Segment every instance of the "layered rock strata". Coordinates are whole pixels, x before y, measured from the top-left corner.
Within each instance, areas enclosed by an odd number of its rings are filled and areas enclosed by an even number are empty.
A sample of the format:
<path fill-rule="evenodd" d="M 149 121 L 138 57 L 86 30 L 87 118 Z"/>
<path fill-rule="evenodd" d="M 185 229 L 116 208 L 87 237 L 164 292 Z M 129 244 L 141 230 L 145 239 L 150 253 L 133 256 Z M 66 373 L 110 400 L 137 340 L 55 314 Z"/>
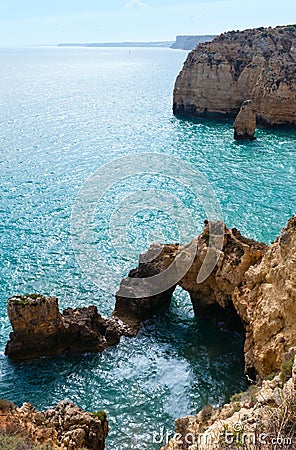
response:
<path fill-rule="evenodd" d="M 74 309 L 68 308 L 61 314 L 58 307 L 58 299 L 54 297 L 45 297 L 37 294 L 24 296 L 14 296 L 8 300 L 8 313 L 13 329 L 6 347 L 5 352 L 12 360 L 24 360 L 43 356 L 56 355 L 68 351 L 74 353 L 99 352 L 110 346 L 119 342 L 121 335 L 134 335 L 132 331 L 119 320 L 105 319 L 100 316 L 95 306 Z"/>
<path fill-rule="evenodd" d="M 267 250 L 259 263 L 251 266 L 246 272 L 243 280 L 233 292 L 232 299 L 235 309 L 244 322 L 246 331 L 245 358 L 246 367 L 252 370 L 262 378 L 280 369 L 283 355 L 291 347 L 296 345 L 296 221 L 296 215 L 289 220 L 287 227 L 282 230 L 282 234 L 276 240 Z"/>
<path fill-rule="evenodd" d="M 238 113 L 243 102 L 248 99 L 252 100 L 252 105 L 257 117 L 257 124 L 268 126 L 287 126 L 296 128 L 296 25 L 271 28 L 260 28 L 241 31 L 233 31 L 222 34 L 210 42 L 199 44 L 196 49 L 190 52 L 176 81 L 174 91 L 173 109 L 175 114 L 192 117 L 235 117 Z"/>
<path fill-rule="evenodd" d="M 109 432 L 109 428 L 106 414 L 102 411 L 95 413 L 84 412 L 72 403 L 68 401 L 63 401 L 53 408 L 44 412 L 36 411 L 34 407 L 29 403 L 25 403 L 19 408 L 10 402 L 0 400 L 0 429 L 4 433 L 11 435 L 15 434 L 24 435 L 34 444 L 43 447 L 41 448 L 72 450 L 82 449 L 89 450 L 103 450 L 105 447 L 105 441 Z M 23 448 L 32 448 L 28 446 Z"/>

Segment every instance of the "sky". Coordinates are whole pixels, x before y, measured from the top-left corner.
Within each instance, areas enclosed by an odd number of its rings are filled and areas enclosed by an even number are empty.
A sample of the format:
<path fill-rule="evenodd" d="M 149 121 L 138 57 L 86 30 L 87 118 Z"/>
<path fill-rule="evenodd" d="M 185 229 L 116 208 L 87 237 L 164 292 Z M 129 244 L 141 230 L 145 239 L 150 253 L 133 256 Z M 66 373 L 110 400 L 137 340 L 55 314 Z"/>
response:
<path fill-rule="evenodd" d="M 296 0 L 276 0 L 202 0 L 0 0 L 0 46 L 39 45 L 53 45 L 64 42 L 106 42 L 175 40 L 175 35 L 190 34 L 219 34 L 226 31 L 264 26 L 272 26 L 296 23 Z"/>

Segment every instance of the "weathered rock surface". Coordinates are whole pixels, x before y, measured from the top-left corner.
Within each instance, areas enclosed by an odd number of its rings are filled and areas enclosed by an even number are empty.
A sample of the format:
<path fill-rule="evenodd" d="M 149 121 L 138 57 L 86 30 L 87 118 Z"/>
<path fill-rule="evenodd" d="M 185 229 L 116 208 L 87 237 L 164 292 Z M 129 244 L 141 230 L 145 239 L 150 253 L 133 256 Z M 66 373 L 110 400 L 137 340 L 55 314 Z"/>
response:
<path fill-rule="evenodd" d="M 255 140 L 254 134 L 255 136 L 256 124 L 256 115 L 252 107 L 252 100 L 247 100 L 243 102 L 243 103 L 234 123 L 234 139 L 239 140 Z"/>
<path fill-rule="evenodd" d="M 129 324 L 140 325 L 141 321 L 145 320 L 162 311 L 169 308 L 173 291 L 177 284 L 189 292 L 196 315 L 206 317 L 216 321 L 222 321 L 227 328 L 241 328 L 242 324 L 233 306 L 231 296 L 238 285 L 243 281 L 245 273 L 250 266 L 260 261 L 267 248 L 265 244 L 244 238 L 237 229 L 228 230 L 222 222 L 217 222 L 216 231 L 213 223 L 211 231 L 207 220 L 204 229 L 200 236 L 191 243 L 190 248 L 196 249 L 191 266 L 185 275 L 178 277 L 178 273 L 174 272 L 172 287 L 158 295 L 152 296 L 147 295 L 148 291 L 140 298 L 137 284 L 134 288 L 131 282 L 134 277 L 141 278 L 141 288 L 145 292 L 145 283 L 142 278 L 148 278 L 162 272 L 172 264 L 177 256 L 186 255 L 189 246 L 182 246 L 175 244 L 159 246 L 152 245 L 146 254 L 141 255 L 139 267 L 131 271 L 128 278 L 123 281 L 116 298 L 116 306 L 113 314 Z M 210 261 L 217 261 L 214 269 L 206 279 L 201 283 L 196 280 L 201 269 L 205 258 L 209 251 L 213 252 Z M 218 244 L 223 241 L 220 249 L 215 247 L 215 240 L 218 235 Z M 153 257 L 154 252 L 158 257 Z M 124 294 L 128 294 L 125 298 Z"/>
<path fill-rule="evenodd" d="M 222 321 L 227 328 L 240 328 L 242 325 L 240 318 L 234 308 L 232 300 L 232 295 L 238 285 L 243 281 L 245 273 L 250 267 L 260 261 L 267 247 L 264 243 L 259 243 L 253 240 L 243 237 L 237 229 L 228 230 L 224 225 L 223 245 L 221 250 L 215 248 L 215 241 L 211 238 L 208 220 L 206 221 L 204 231 L 197 239 L 197 249 L 194 261 L 190 269 L 184 277 L 180 280 L 179 285 L 184 289 L 189 292 L 193 306 L 195 314 L 200 316 L 209 318 L 215 321 Z M 197 283 L 197 278 L 202 265 L 209 248 L 213 254 L 218 251 L 217 263 L 214 269 L 208 277 L 201 283 Z"/>
<path fill-rule="evenodd" d="M 235 117 L 238 113 L 243 102 L 248 99 L 252 100 L 252 104 L 257 117 L 257 123 L 266 126 L 275 126 L 284 125 L 296 128 L 296 25 L 271 28 L 261 28 L 242 31 L 233 31 L 220 35 L 211 42 L 200 44 L 188 56 L 183 68 L 176 81 L 174 91 L 173 109 L 175 114 L 192 117 Z"/>
<path fill-rule="evenodd" d="M 150 295 L 149 282 L 150 278 L 163 272 L 173 263 L 179 251 L 179 244 L 165 245 L 152 245 L 146 253 L 140 256 L 138 268 L 131 270 L 127 278 L 122 280 L 119 290 L 116 295 L 116 302 L 112 317 L 119 319 L 125 323 L 128 327 L 136 332 L 140 329 L 142 322 L 163 311 L 170 307 L 172 295 L 177 283 L 173 281 L 172 286 L 168 289 L 164 291 L 160 288 L 160 293 L 156 295 Z M 140 283 L 133 284 L 138 278 Z"/>
<path fill-rule="evenodd" d="M 205 229 L 195 241 L 196 252 L 192 265 L 184 276 L 176 281 L 172 288 L 157 296 L 145 296 L 138 298 L 134 295 L 128 279 L 123 281 L 123 289 L 117 297 L 115 313 L 129 324 L 133 323 L 139 326 L 141 321 L 168 308 L 174 288 L 178 284 L 190 294 L 195 314 L 222 323 L 229 329 L 242 329 L 246 330 L 245 353 L 245 369 L 247 374 L 254 379 L 257 375 L 261 379 L 280 368 L 283 354 L 292 346 L 296 345 L 296 259 L 296 218 L 292 217 L 289 221 L 281 236 L 269 247 L 262 243 L 243 237 L 237 229 L 228 230 L 222 223 L 223 231 L 223 244 L 216 248 L 215 227 L 210 234 L 209 222 L 205 221 Z M 150 262 L 140 262 L 139 268 L 131 272 L 130 276 L 147 277 L 157 274 L 171 265 L 176 257 L 186 251 L 186 246 L 174 245 L 154 246 L 141 258 Z M 199 283 L 197 279 L 209 250 L 217 261 L 215 268 L 206 279 Z M 123 292 L 127 285 L 128 297 L 124 297 Z M 154 251 L 158 256 L 154 259 L 150 256 Z"/>
<path fill-rule="evenodd" d="M 48 444 L 53 449 L 76 450 L 80 449 L 95 450 L 103 450 L 105 447 L 105 441 L 109 432 L 109 428 L 106 414 L 102 411 L 95 413 L 84 412 L 72 403 L 68 401 L 62 401 L 55 407 L 44 412 L 36 411 L 34 407 L 29 403 L 25 403 L 19 408 L 10 402 L 0 400 L 0 427 L 4 432 L 20 434 L 23 433 L 34 443 L 38 445 Z"/>
<path fill-rule="evenodd" d="M 251 386 L 248 392 L 238 394 L 232 398 L 232 402 L 214 410 L 209 404 L 196 416 L 189 416 L 175 420 L 176 434 L 161 450 L 233 450 L 246 449 L 251 450 L 290 449 L 295 448 L 296 436 L 296 358 L 289 361 L 289 365 L 293 370 L 285 370 L 280 375 L 276 375 L 272 380 L 266 380 L 259 386 Z M 290 351 L 295 355 L 295 349 Z"/>
<path fill-rule="evenodd" d="M 108 320 L 99 315 L 95 306 L 86 308 L 68 309 L 60 314 L 56 297 L 45 298 L 41 296 L 14 297 L 8 300 L 8 314 L 14 330 L 6 347 L 6 354 L 13 359 L 18 360 L 59 353 L 68 350 L 76 353 L 101 351 L 108 346 L 118 343 L 121 335 L 132 336 L 138 332 L 141 326 L 141 322 L 169 308 L 173 292 L 177 284 L 189 292 L 195 314 L 224 324 L 226 328 L 245 330 L 246 334 L 245 349 L 245 369 L 249 376 L 263 378 L 280 367 L 283 353 L 296 344 L 296 288 L 295 274 L 296 270 L 296 218 L 292 217 L 278 239 L 269 247 L 262 243 L 243 237 L 237 229 L 228 230 L 222 222 L 212 223 L 206 221 L 204 230 L 199 237 L 186 246 L 181 246 L 177 244 L 152 246 L 147 253 L 140 257 L 139 267 L 131 271 L 128 278 L 124 279 L 117 294 L 114 312 Z M 149 294 L 153 277 L 171 268 L 178 258 L 179 263 L 174 270 L 168 270 L 170 280 L 164 285 L 157 286 L 156 294 Z M 194 253 L 187 272 L 180 276 L 179 270 L 192 249 Z M 214 260 L 215 265 L 208 276 L 207 268 Z M 204 269 L 207 276 L 200 280 L 200 274 Z"/>
<path fill-rule="evenodd" d="M 246 273 L 243 281 L 233 293 L 232 298 L 235 309 L 244 322 L 246 330 L 245 355 L 246 368 L 258 374 L 262 378 L 279 369 L 282 361 L 282 356 L 291 347 L 296 345 L 296 216 L 290 219 L 286 228 L 282 230 L 281 236 L 270 246 L 259 264 L 250 267 Z"/>
<path fill-rule="evenodd" d="M 98 352 L 119 342 L 121 335 L 130 333 L 127 327 L 122 324 L 111 319 L 105 319 L 100 316 L 95 306 L 74 309 L 68 308 L 61 314 L 58 307 L 58 300 L 54 297 L 46 297 L 34 294 L 26 296 L 16 296 L 8 299 L 8 313 L 13 329 L 6 347 L 5 353 L 13 360 L 24 360 L 43 356 L 56 355 L 68 351 L 75 353 L 92 352 Z"/>

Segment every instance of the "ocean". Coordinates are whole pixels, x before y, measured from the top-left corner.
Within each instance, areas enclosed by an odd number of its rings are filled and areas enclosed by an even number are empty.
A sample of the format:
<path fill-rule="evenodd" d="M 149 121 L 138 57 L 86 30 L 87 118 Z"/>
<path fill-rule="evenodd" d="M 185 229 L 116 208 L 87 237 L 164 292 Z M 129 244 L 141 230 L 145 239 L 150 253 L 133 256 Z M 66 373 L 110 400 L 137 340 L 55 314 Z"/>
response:
<path fill-rule="evenodd" d="M 214 192 L 214 202 L 228 227 L 236 226 L 246 236 L 268 243 L 274 240 L 295 210 L 296 133 L 292 131 L 257 130 L 257 141 L 243 143 L 233 141 L 232 121 L 182 120 L 172 115 L 172 94 L 175 79 L 187 55 L 182 50 L 138 48 L 34 48 L 0 50 L 0 163 L 1 167 L 0 238 L 0 278 L 1 370 L 0 396 L 19 405 L 26 401 L 42 410 L 66 398 L 89 411 L 106 410 L 111 428 L 106 450 L 160 450 L 160 434 L 174 430 L 174 419 L 183 415 L 194 414 L 207 404 L 217 405 L 229 400 L 231 395 L 247 388 L 243 372 L 243 335 L 224 331 L 208 321 L 195 318 L 188 294 L 177 288 L 170 310 L 146 323 L 137 337 L 122 339 L 119 345 L 97 355 L 66 355 L 18 364 L 11 363 L 3 354 L 11 330 L 6 311 L 6 300 L 14 294 L 39 293 L 58 296 L 61 309 L 95 304 L 102 315 L 110 315 L 115 303 L 114 294 L 121 278 L 137 265 L 138 256 L 153 242 L 186 242 L 201 232 L 208 210 L 195 191 L 179 183 L 182 164 L 187 164 L 197 173 L 196 184 L 200 184 L 200 173 L 206 180 L 206 191 Z M 92 260 L 87 269 L 81 262 L 81 256 L 88 261 L 88 254 L 84 247 L 73 249 L 72 240 L 76 216 L 71 213 L 92 173 L 103 174 L 108 182 L 93 206 L 94 220 L 91 243 L 98 255 L 98 261 Z M 165 173 L 147 163 L 147 171 L 139 173 L 139 164 L 153 152 L 161 164 L 163 154 L 172 160 Z M 124 160 L 135 162 L 127 168 Z"/>

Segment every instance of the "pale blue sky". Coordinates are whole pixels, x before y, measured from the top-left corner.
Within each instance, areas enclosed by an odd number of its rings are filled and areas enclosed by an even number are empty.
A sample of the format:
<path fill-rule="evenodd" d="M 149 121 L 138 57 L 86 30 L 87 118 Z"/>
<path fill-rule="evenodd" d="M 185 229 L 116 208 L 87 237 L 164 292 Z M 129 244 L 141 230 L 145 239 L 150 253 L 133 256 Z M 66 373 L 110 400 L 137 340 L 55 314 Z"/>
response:
<path fill-rule="evenodd" d="M 174 40 L 177 34 L 218 34 L 224 31 L 262 26 L 296 23 L 296 0 L 277 1 L 273 0 L 249 0 L 245 1 L 235 0 L 97 0 L 0 0 L 0 46 L 15 45 L 52 45 L 62 42 L 93 42 Z"/>

